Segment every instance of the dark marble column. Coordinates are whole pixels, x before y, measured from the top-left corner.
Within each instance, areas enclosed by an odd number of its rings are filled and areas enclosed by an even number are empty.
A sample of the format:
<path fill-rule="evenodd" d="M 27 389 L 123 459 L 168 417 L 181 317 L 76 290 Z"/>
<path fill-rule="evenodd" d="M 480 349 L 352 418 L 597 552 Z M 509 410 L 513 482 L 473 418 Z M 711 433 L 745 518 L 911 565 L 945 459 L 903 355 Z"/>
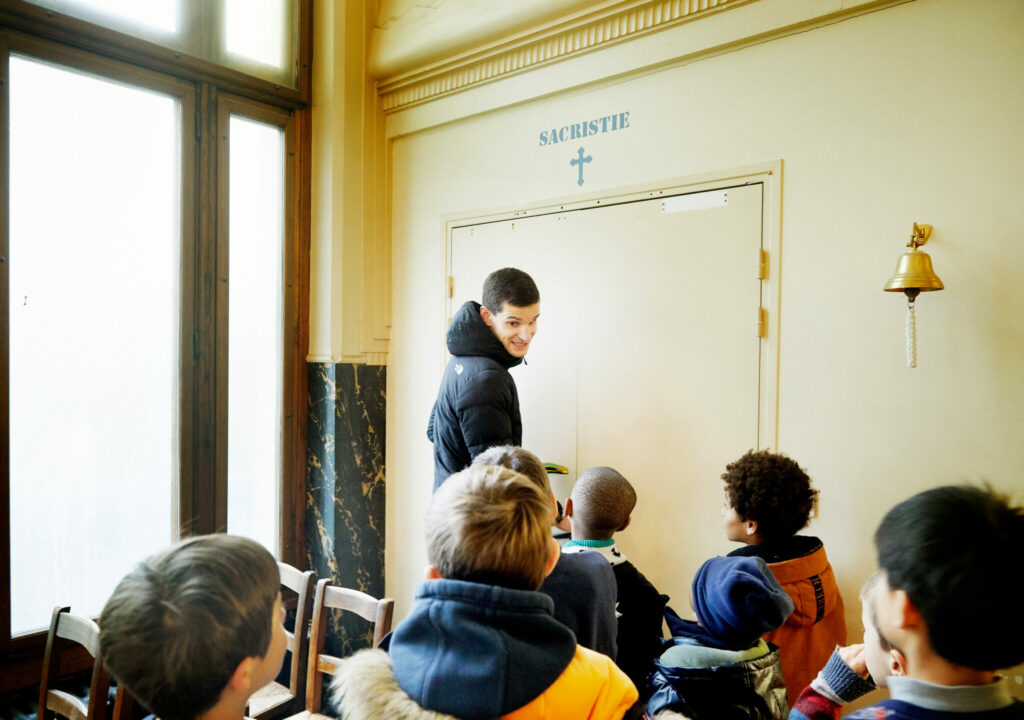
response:
<path fill-rule="evenodd" d="M 384 596 L 384 539 L 385 497 L 384 472 L 386 367 L 382 366 L 311 363 L 309 367 L 309 420 L 305 520 L 307 565 L 316 571 L 318 579 L 331 578 L 334 584 L 360 590 L 378 598 Z M 369 625 L 358 618 L 343 619 L 334 614 L 328 631 L 327 652 L 346 655 L 370 644 Z"/>

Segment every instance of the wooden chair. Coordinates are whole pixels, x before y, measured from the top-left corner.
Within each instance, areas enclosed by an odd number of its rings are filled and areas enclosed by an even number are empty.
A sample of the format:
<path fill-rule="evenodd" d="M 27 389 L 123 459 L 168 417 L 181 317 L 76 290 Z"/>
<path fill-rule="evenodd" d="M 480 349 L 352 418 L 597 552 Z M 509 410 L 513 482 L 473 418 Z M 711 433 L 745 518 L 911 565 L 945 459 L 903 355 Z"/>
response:
<path fill-rule="evenodd" d="M 288 640 L 287 650 L 290 654 L 290 664 L 289 683 L 287 687 L 275 681 L 257 692 L 250 698 L 247 716 L 253 720 L 275 720 L 299 712 L 305 703 L 309 641 L 309 628 L 314 597 L 315 573 L 311 570 L 301 571 L 286 563 L 278 562 L 282 586 L 296 597 L 282 598 L 286 608 L 295 601 L 295 622 L 292 631 L 285 630 Z"/>
<path fill-rule="evenodd" d="M 54 608 L 47 639 L 40 685 L 38 720 L 52 720 L 57 715 L 73 720 L 106 720 L 108 695 L 112 679 L 98 656 L 99 648 L 99 628 L 93 620 L 70 613 L 70 606 Z M 60 664 L 64 652 L 76 645 L 83 647 L 94 659 L 88 694 L 85 700 L 55 687 L 60 675 Z M 115 699 L 111 720 L 127 720 L 130 716 L 133 702 L 131 695 L 119 686 Z"/>
<path fill-rule="evenodd" d="M 391 629 L 395 600 L 388 598 L 378 600 L 363 592 L 331 585 L 329 579 L 322 579 L 317 583 L 313 609 L 313 617 L 309 651 L 308 672 L 306 691 L 306 712 L 299 714 L 304 717 L 320 716 L 322 705 L 323 674 L 336 674 L 341 658 L 323 653 L 330 608 L 352 612 L 373 623 L 372 647 L 376 648 Z"/>

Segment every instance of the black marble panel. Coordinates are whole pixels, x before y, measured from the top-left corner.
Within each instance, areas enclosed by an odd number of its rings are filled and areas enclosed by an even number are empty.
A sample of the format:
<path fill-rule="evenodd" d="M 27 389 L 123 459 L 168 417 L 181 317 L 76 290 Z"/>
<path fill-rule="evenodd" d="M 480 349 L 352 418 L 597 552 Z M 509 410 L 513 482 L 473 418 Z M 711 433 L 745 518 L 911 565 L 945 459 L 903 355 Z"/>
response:
<path fill-rule="evenodd" d="M 306 547 L 308 566 L 316 571 L 318 579 L 331 578 L 334 584 L 357 589 L 379 598 L 384 596 L 385 442 L 386 368 L 382 366 L 310 363 L 309 368 L 309 421 L 305 519 Z M 328 632 L 327 653 L 346 655 L 370 644 L 370 625 L 357 618 L 342 618 L 334 613 Z"/>

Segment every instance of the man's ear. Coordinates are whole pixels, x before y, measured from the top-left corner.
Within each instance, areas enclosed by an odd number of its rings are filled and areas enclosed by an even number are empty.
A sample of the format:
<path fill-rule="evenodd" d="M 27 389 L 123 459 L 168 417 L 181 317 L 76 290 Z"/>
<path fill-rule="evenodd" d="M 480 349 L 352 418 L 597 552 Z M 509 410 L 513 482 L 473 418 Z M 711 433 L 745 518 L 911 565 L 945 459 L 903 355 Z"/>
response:
<path fill-rule="evenodd" d="M 251 657 L 245 657 L 239 664 L 229 679 L 226 688 L 232 692 L 243 695 L 247 694 L 250 689 L 251 683 L 251 674 L 255 658 Z"/>
<path fill-rule="evenodd" d="M 630 524 L 631 522 L 631 516 L 630 514 L 625 521 L 616 531 L 617 532 L 625 530 Z"/>
<path fill-rule="evenodd" d="M 751 520 L 746 520 L 745 523 L 745 532 L 747 536 L 752 536 L 757 534 L 758 529 L 758 525 L 757 521 Z"/>
<path fill-rule="evenodd" d="M 573 517 L 573 502 L 571 497 L 566 498 L 563 510 L 563 515 L 566 517 Z"/>
<path fill-rule="evenodd" d="M 893 676 L 904 676 L 908 674 L 907 662 L 906 658 L 902 651 L 896 648 L 892 648 L 889 652 L 889 673 Z"/>
<path fill-rule="evenodd" d="M 436 568 L 432 565 L 428 565 L 425 570 L 425 579 L 429 580 L 436 579 L 443 579 L 443 577 Z"/>
<path fill-rule="evenodd" d="M 493 327 L 493 315 L 490 310 L 484 305 L 480 305 L 480 315 L 485 324 L 489 326 L 489 327 Z"/>

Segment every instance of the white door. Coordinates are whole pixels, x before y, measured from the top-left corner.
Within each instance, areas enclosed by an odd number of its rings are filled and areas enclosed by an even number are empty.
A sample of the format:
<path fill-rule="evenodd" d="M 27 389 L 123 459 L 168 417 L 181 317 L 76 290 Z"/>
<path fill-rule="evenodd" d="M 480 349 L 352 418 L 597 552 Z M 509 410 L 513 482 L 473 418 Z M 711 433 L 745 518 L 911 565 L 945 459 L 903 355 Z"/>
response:
<path fill-rule="evenodd" d="M 496 268 L 512 265 L 532 274 L 541 292 L 540 328 L 525 364 L 513 370 L 522 403 L 523 445 L 544 459 L 569 466 L 566 483 L 555 483 L 556 494 L 564 498 L 578 472 L 593 465 L 610 465 L 624 474 L 637 489 L 638 501 L 631 526 L 616 538 L 625 552 L 685 617 L 692 574 L 703 560 L 725 548 L 720 519 L 722 487 L 720 476 L 726 464 L 758 444 L 760 340 L 756 331 L 761 288 L 757 267 L 762 240 L 762 185 L 754 184 L 674 198 L 659 198 L 453 229 L 450 266 L 454 281 L 453 311 L 464 299 L 478 299 L 484 276 Z"/>

